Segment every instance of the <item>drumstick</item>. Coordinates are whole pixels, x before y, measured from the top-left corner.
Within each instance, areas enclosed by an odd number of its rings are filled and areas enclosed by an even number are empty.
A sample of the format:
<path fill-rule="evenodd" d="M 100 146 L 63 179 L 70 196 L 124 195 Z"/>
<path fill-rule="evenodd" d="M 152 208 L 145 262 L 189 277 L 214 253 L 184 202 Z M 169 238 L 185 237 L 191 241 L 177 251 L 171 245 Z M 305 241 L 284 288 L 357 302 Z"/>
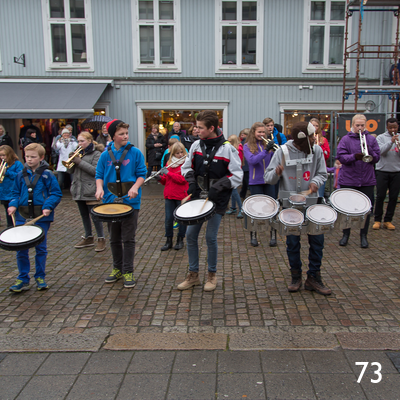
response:
<path fill-rule="evenodd" d="M 15 213 L 11 214 L 11 218 L 13 223 L 14 228 L 16 225 L 15 218 L 15 214 L 13 214 Z"/>
<path fill-rule="evenodd" d="M 208 200 L 208 197 L 207 197 L 204 202 L 199 212 L 199 215 L 201 213 L 204 207 Z"/>
<path fill-rule="evenodd" d="M 42 214 L 41 215 L 24 224 L 25 226 L 32 225 L 40 219 L 46 215 Z"/>
<path fill-rule="evenodd" d="M 307 196 L 313 192 L 309 189 L 310 190 L 305 191 L 302 191 L 301 193 L 302 195 Z"/>
<path fill-rule="evenodd" d="M 190 194 L 187 196 L 183 199 L 182 198 L 181 205 L 188 201 L 192 195 L 193 194 Z"/>

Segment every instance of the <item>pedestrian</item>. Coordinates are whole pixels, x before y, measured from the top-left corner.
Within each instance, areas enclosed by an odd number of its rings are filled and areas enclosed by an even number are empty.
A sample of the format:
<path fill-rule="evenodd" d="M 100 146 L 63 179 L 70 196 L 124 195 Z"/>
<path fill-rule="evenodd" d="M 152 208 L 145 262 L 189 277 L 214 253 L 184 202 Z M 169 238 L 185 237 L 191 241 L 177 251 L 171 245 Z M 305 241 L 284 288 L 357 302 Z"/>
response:
<path fill-rule="evenodd" d="M 243 174 L 242 186 L 241 188 L 240 195 L 242 202 L 244 201 L 247 195 L 248 188 L 249 184 L 249 166 L 247 161 L 245 157 L 244 158 L 243 147 L 250 131 L 249 127 L 245 129 L 241 130 L 239 136 L 239 138 L 240 142 L 238 152 L 243 154 L 242 166 Z"/>
<path fill-rule="evenodd" d="M 133 207 L 133 212 L 125 218 L 119 221 L 108 223 L 111 250 L 113 258 L 113 268 L 110 274 L 105 280 L 106 283 L 113 283 L 122 278 L 124 282 L 124 287 L 128 288 L 132 288 L 137 284 L 133 274 L 134 270 L 135 241 L 139 213 L 141 202 L 141 186 L 146 175 L 146 167 L 143 155 L 140 151 L 129 142 L 128 124 L 118 119 L 115 119 L 107 123 L 107 130 L 113 140 L 107 151 L 104 151 L 101 155 L 96 168 L 96 192 L 95 196 L 97 200 L 103 199 L 103 203 L 113 203 L 121 200 L 108 190 L 108 183 L 115 183 L 120 176 L 120 182 L 134 182 L 126 195 L 122 197 L 122 202 Z"/>
<path fill-rule="evenodd" d="M 158 131 L 158 124 L 152 124 L 151 132 L 146 140 L 146 145 L 148 157 L 147 156 L 148 169 L 146 178 L 150 176 L 154 169 L 158 172 L 161 168 L 161 162 L 163 154 L 167 146 L 165 140 L 164 136 Z"/>
<path fill-rule="evenodd" d="M 110 136 L 107 131 L 107 123 L 103 123 L 101 131 L 98 135 L 96 139 L 97 144 L 101 144 L 105 147 L 103 148 L 107 148 L 108 144 L 112 142 L 112 140 Z"/>
<path fill-rule="evenodd" d="M 61 200 L 62 193 L 55 177 L 51 171 L 47 169 L 49 165 L 44 160 L 45 150 L 39 143 L 32 143 L 25 148 L 25 156 L 26 160 L 25 167 L 18 174 L 15 179 L 8 210 L 9 216 L 16 214 L 16 225 L 23 225 L 26 221 L 26 217 L 33 218 L 43 215 L 45 216 L 35 223 L 43 229 L 45 237 L 44 241 L 36 246 L 35 266 L 36 270 L 34 277 L 37 285 L 37 290 L 43 290 L 48 288 L 45 278 L 46 274 L 45 272 L 47 253 L 47 234 L 50 227 L 50 223 L 54 220 L 54 210 Z M 9 288 L 10 291 L 18 293 L 29 289 L 30 276 L 29 275 L 30 269 L 29 250 L 19 250 L 16 255 L 19 274 L 14 285 Z"/>
<path fill-rule="evenodd" d="M 8 145 L 9 147 L 13 148 L 13 143 L 11 138 L 6 131 L 3 125 L 0 124 L 0 146 L 4 145 Z"/>
<path fill-rule="evenodd" d="M 63 161 L 67 161 L 70 153 L 75 151 L 78 146 L 77 140 L 72 140 L 71 135 L 70 129 L 64 128 L 60 137 L 55 144 L 55 148 L 58 150 L 59 154 L 58 162 L 56 170 L 57 170 L 57 180 L 62 191 L 64 187 L 65 176 L 67 175 L 67 168 L 63 165 Z"/>

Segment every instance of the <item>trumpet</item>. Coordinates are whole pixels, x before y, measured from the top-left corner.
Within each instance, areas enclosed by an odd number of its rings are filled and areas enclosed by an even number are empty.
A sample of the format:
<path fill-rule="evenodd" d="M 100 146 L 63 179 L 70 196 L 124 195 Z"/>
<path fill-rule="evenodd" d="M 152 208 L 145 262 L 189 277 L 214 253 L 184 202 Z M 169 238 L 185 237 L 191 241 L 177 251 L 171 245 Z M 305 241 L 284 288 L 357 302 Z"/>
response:
<path fill-rule="evenodd" d="M 67 161 L 62 161 L 62 164 L 68 169 L 72 168 L 75 164 L 76 163 L 72 162 L 73 159 L 78 156 L 81 158 L 83 157 L 83 153 L 79 153 L 83 150 L 81 146 L 79 146 L 69 158 Z"/>
<path fill-rule="evenodd" d="M 5 160 L 2 160 L 0 164 L 0 183 L 2 183 L 5 177 L 6 169 L 8 168 L 7 164 Z"/>
<path fill-rule="evenodd" d="M 394 142 L 398 152 L 399 150 L 400 152 L 400 141 L 398 137 L 397 137 Z M 395 133 L 394 133 L 391 135 L 394 137 L 399 135 Z"/>
<path fill-rule="evenodd" d="M 364 133 L 363 135 L 360 129 L 359 131 L 360 141 L 361 151 L 363 155 L 362 161 L 368 163 L 372 161 L 373 159 L 373 157 L 368 153 L 368 149 L 366 141 L 366 136 Z"/>
<path fill-rule="evenodd" d="M 274 140 L 272 139 L 267 139 L 264 137 L 262 137 L 262 140 L 267 144 L 268 144 L 272 141 Z M 275 151 L 279 149 L 279 146 L 276 144 L 274 144 L 273 149 Z"/>

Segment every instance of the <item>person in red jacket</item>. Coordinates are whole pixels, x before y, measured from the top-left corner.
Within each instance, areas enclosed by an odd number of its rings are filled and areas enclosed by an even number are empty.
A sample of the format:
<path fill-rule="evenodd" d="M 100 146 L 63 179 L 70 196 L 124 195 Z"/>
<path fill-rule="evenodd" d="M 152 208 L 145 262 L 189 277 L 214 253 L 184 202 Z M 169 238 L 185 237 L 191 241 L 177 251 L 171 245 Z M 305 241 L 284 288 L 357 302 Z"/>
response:
<path fill-rule="evenodd" d="M 189 185 L 185 178 L 181 175 L 181 166 L 184 162 L 186 158 L 186 152 L 185 147 L 181 142 L 177 142 L 170 148 L 170 156 L 167 165 L 175 163 L 172 167 L 167 168 L 163 168 L 161 173 L 156 179 L 165 186 L 164 190 L 165 206 L 165 229 L 166 243 L 161 249 L 161 251 L 169 250 L 172 246 L 173 236 L 174 210 L 181 204 L 181 200 L 187 196 L 187 192 Z M 186 232 L 186 226 L 179 223 L 179 230 L 176 244 L 174 247 L 175 250 L 179 250 L 183 248 L 183 242 Z"/>

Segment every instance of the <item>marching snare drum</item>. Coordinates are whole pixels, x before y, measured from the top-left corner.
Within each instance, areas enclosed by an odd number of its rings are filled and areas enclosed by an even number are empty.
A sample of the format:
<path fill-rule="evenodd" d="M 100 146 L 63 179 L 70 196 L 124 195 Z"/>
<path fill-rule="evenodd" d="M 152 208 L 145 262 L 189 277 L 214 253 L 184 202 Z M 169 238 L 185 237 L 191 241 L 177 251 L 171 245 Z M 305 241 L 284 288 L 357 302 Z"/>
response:
<path fill-rule="evenodd" d="M 306 200 L 307 200 L 306 196 L 301 194 L 293 194 L 295 195 L 291 195 L 288 199 L 289 203 L 295 208 L 299 208 L 303 209 L 303 208 L 306 204 Z"/>
<path fill-rule="evenodd" d="M 245 199 L 242 205 L 242 210 L 245 215 L 244 222 L 244 228 L 253 231 L 257 231 L 261 228 L 269 228 L 279 210 L 279 205 L 278 201 L 271 197 L 267 195 L 258 194 L 256 195 L 252 195 Z M 250 226 L 248 226 L 248 222 L 247 218 L 250 218 Z"/>
<path fill-rule="evenodd" d="M 308 235 L 316 235 L 328 233 L 334 229 L 337 218 L 337 214 L 335 210 L 327 205 L 318 204 L 309 207 L 306 211 L 306 219 L 308 220 L 307 231 Z"/>
<path fill-rule="evenodd" d="M 0 247 L 5 250 L 12 251 L 16 251 L 25 250 L 36 246 L 43 242 L 45 238 L 44 230 L 40 226 L 36 225 L 18 225 L 20 226 L 11 227 L 4 230 L 0 235 Z"/>
<path fill-rule="evenodd" d="M 109 203 L 107 204 L 103 204 L 96 206 L 92 208 L 91 212 L 95 217 L 101 221 L 106 222 L 119 222 L 124 219 L 130 216 L 135 210 L 129 205 L 122 203 Z"/>
<path fill-rule="evenodd" d="M 345 229 L 350 228 L 361 229 L 364 227 L 366 220 L 366 216 L 370 213 L 371 207 L 371 200 L 363 193 L 354 189 L 348 189 L 344 188 L 335 190 L 329 197 L 329 201 L 332 207 L 337 211 L 338 217 L 336 225 L 339 229 Z"/>
<path fill-rule="evenodd" d="M 301 234 L 302 226 L 304 221 L 304 217 L 303 213 L 298 210 L 294 208 L 289 208 L 281 211 L 278 216 L 279 221 L 278 226 L 278 230 L 281 235 L 294 235 L 298 236 Z"/>
<path fill-rule="evenodd" d="M 215 203 L 209 200 L 199 199 L 186 202 L 175 209 L 173 214 L 176 222 L 183 225 L 194 225 L 205 222 L 210 219 L 215 215 L 216 211 L 216 207 Z"/>

